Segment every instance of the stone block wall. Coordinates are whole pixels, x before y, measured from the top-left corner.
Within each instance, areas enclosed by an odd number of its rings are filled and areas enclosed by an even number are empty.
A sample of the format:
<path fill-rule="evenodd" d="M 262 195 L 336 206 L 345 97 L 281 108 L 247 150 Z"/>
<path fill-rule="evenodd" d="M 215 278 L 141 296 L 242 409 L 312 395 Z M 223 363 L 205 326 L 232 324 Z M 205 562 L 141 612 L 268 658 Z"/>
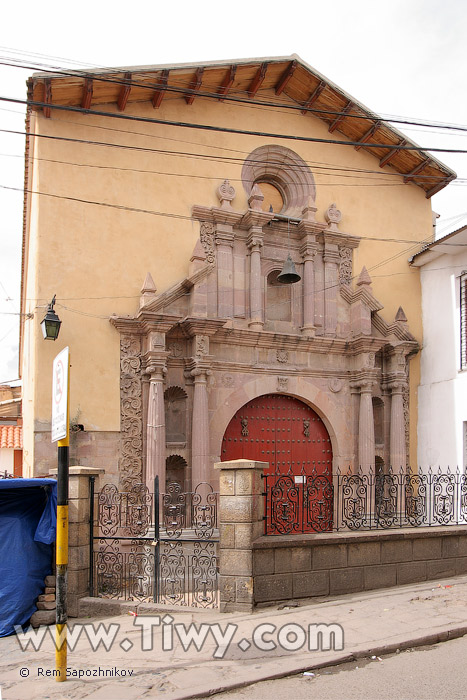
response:
<path fill-rule="evenodd" d="M 69 470 L 69 534 L 68 557 L 68 595 L 67 604 L 69 617 L 75 617 L 79 615 L 79 599 L 89 595 L 90 541 L 90 476 L 98 477 L 104 470 L 81 466 L 71 466 Z"/>
<path fill-rule="evenodd" d="M 333 596 L 459 575 L 467 573 L 467 526 L 370 532 L 318 534 L 300 536 L 260 537 L 253 544 L 253 569 L 254 603 L 258 605 L 288 600 L 321 596 Z"/>

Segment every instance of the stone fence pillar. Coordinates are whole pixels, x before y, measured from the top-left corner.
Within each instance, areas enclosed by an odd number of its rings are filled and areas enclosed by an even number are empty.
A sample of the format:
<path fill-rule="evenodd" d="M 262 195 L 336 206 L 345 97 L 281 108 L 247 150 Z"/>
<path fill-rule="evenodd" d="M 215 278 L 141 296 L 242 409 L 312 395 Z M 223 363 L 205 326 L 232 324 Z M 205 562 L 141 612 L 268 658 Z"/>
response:
<path fill-rule="evenodd" d="M 268 463 L 243 459 L 215 463 L 215 469 L 220 470 L 220 489 L 219 524 L 220 535 L 219 570 L 220 610 L 224 612 L 235 611 L 252 611 L 254 606 L 253 577 L 253 558 L 252 543 L 264 533 L 263 515 L 264 511 L 263 482 L 260 476 L 269 465 Z"/>
<path fill-rule="evenodd" d="M 79 466 L 70 466 L 69 471 L 69 538 L 68 569 L 68 616 L 73 617 L 79 616 L 79 599 L 92 594 L 89 590 L 90 546 L 90 498 L 89 481 L 91 476 L 98 476 L 104 473 L 105 469 Z M 56 474 L 56 469 L 51 471 Z"/>

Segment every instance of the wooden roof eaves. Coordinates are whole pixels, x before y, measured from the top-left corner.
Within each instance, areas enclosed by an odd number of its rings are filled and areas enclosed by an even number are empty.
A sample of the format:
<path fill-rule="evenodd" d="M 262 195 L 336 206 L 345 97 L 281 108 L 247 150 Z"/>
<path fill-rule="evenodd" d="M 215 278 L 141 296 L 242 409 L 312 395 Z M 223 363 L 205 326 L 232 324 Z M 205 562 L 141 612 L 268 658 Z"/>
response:
<path fill-rule="evenodd" d="M 159 65 L 126 67 L 91 71 L 68 71 L 67 77 L 75 76 L 83 79 L 87 76 L 102 76 L 129 73 L 151 73 L 170 70 L 170 72 L 191 71 L 202 68 L 206 70 L 224 68 L 231 70 L 233 66 L 255 66 L 259 69 L 264 66 L 283 63 L 285 73 L 296 73 L 295 68 L 301 67 L 319 83 L 325 82 L 327 88 L 346 104 L 352 103 L 352 112 L 361 112 L 369 127 L 379 124 L 379 129 L 385 128 L 396 141 L 388 144 L 389 148 L 399 143 L 418 149 L 409 151 L 419 163 L 428 159 L 428 165 L 440 171 L 440 179 L 434 186 L 427 189 L 426 182 L 411 179 L 412 183 L 424 189 L 428 198 L 444 187 L 456 177 L 456 173 L 442 163 L 435 157 L 422 150 L 420 146 L 408 138 L 374 112 L 336 85 L 325 76 L 310 66 L 296 54 L 288 56 L 239 59 L 199 63 L 163 64 Z M 294 78 L 292 74 L 282 92 L 292 100 L 303 107 L 305 113 L 307 102 L 298 102 L 293 96 L 293 86 Z M 43 72 L 33 74 L 33 80 L 43 82 L 47 85 L 52 78 L 60 80 L 60 74 Z M 388 160 L 392 168 L 402 175 L 411 175 L 401 166 L 397 167 L 397 152 Z M 371 136 L 370 140 L 356 146 L 378 158 L 375 149 L 371 147 Z M 351 138 L 346 132 L 346 118 L 339 120 L 337 130 L 345 136 Z M 329 119 L 310 109 L 309 113 L 329 124 Z M 185 94 L 185 98 L 189 104 L 195 97 Z M 380 161 L 385 165 L 386 155 Z"/>

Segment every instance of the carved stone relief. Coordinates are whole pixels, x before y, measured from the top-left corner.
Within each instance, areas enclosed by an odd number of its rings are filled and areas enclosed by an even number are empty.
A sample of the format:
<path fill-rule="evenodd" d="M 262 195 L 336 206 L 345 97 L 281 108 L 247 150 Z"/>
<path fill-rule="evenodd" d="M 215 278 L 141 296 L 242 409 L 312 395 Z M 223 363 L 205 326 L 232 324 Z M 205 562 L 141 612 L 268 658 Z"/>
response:
<path fill-rule="evenodd" d="M 350 285 L 352 280 L 353 273 L 352 262 L 352 249 L 347 247 L 342 247 L 338 250 L 340 250 L 339 278 L 339 286 L 346 285 Z"/>
<path fill-rule="evenodd" d="M 330 391 L 334 393 L 338 393 L 342 389 L 343 383 L 341 379 L 336 377 L 329 379 L 328 385 L 330 390 Z"/>
<path fill-rule="evenodd" d="M 208 346 L 209 341 L 207 336 L 197 336 L 196 339 L 196 352 L 195 350 L 196 357 L 200 358 L 208 354 L 209 344 Z"/>
<path fill-rule="evenodd" d="M 288 351 L 284 350 L 277 350 L 276 354 L 277 360 L 278 362 L 283 363 L 287 363 L 289 360 L 289 355 Z"/>
<path fill-rule="evenodd" d="M 221 380 L 224 387 L 229 388 L 233 387 L 235 383 L 234 376 L 231 374 L 229 374 L 225 373 L 227 374 L 223 374 Z"/>
<path fill-rule="evenodd" d="M 137 337 L 125 335 L 121 337 L 120 347 L 121 353 L 120 374 L 121 418 L 121 453 L 119 464 L 120 481 L 122 490 L 128 491 L 137 483 L 142 482 L 142 392 L 141 369 L 141 339 Z"/>
<path fill-rule="evenodd" d="M 175 342 L 168 345 L 168 350 L 169 352 L 171 357 L 178 358 L 182 357 L 183 353 L 183 348 L 181 344 L 176 342 Z"/>
<path fill-rule="evenodd" d="M 277 376 L 278 387 L 277 391 L 287 391 L 288 387 L 288 381 L 289 381 L 288 377 Z"/>
<path fill-rule="evenodd" d="M 214 225 L 209 222 L 201 222 L 200 229 L 200 240 L 206 255 L 206 262 L 214 266 L 215 260 Z"/>

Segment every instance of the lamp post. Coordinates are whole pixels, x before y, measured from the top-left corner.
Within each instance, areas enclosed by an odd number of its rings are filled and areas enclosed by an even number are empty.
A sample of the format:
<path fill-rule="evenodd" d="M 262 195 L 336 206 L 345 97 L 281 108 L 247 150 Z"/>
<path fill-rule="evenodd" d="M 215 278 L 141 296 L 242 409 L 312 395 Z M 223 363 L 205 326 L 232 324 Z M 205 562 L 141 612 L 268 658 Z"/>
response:
<path fill-rule="evenodd" d="M 58 443 L 57 497 L 56 571 L 56 682 L 66 682 L 67 651 L 67 581 L 68 559 L 68 533 L 69 449 L 69 383 L 70 369 L 69 348 L 67 347 L 56 356 L 53 363 L 52 400 L 52 442 Z M 56 340 L 59 333 L 61 322 L 54 310 L 55 294 L 41 323 L 44 340 Z"/>

